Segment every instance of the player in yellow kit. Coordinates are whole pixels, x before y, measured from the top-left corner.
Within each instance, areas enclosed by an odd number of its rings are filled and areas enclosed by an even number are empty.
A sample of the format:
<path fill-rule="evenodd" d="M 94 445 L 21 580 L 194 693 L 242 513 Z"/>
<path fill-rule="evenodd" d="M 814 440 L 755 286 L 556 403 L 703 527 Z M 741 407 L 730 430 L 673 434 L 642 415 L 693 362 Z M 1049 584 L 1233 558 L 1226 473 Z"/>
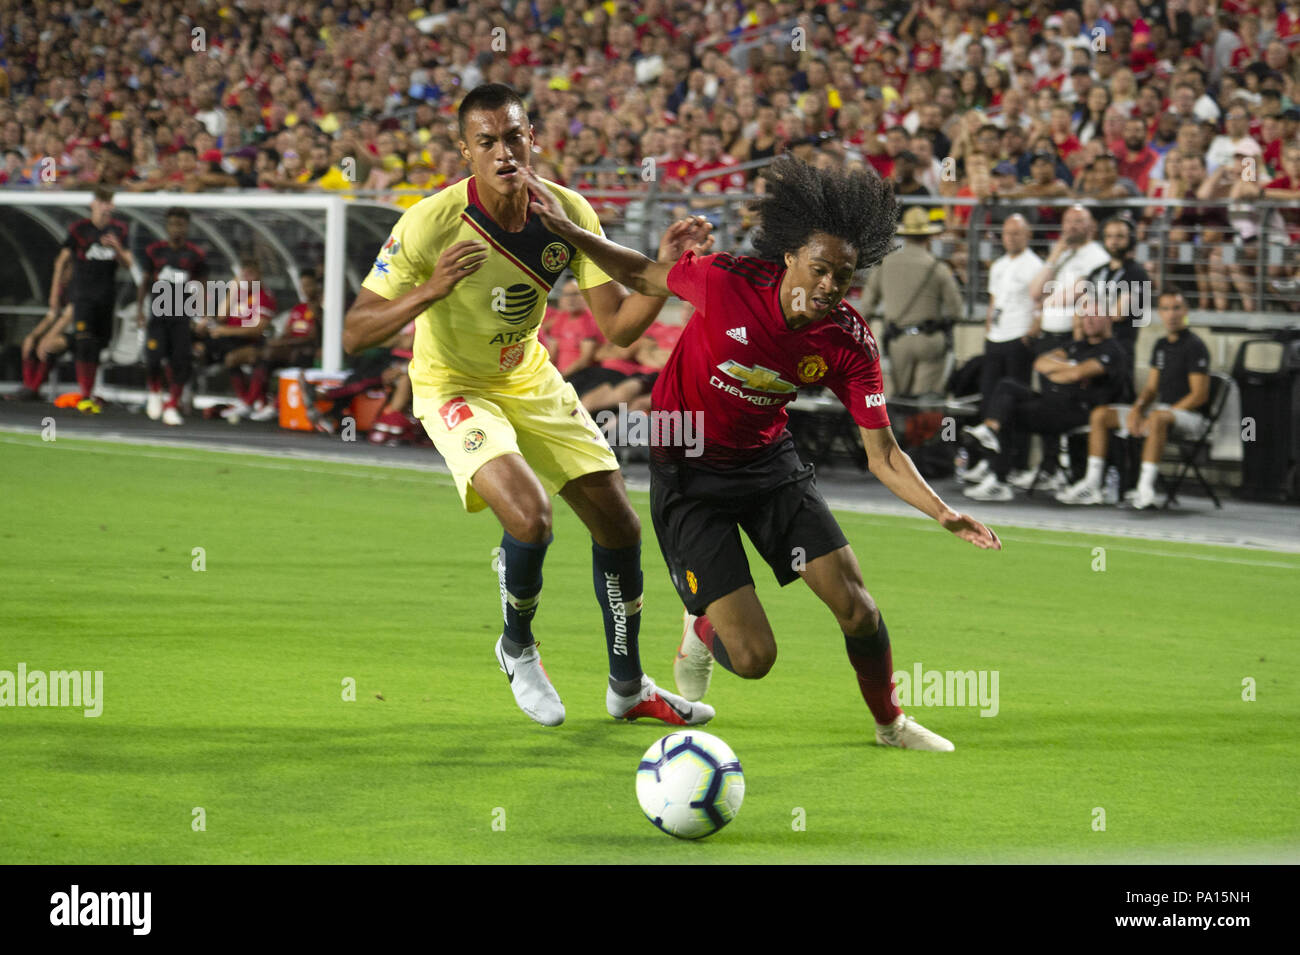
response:
<path fill-rule="evenodd" d="M 540 724 L 559 725 L 565 709 L 542 667 L 531 628 L 541 590 L 543 560 L 552 536 L 551 496 L 558 492 L 586 525 L 593 539 L 593 581 L 604 618 L 610 673 L 606 694 L 607 712 L 619 719 L 653 718 L 677 725 L 703 724 L 714 716 L 713 708 L 658 689 L 640 668 L 638 640 L 642 592 L 639 519 L 628 501 L 617 463 L 604 437 L 537 340 L 549 290 L 571 269 L 604 336 L 620 345 L 636 341 L 657 316 L 666 299 L 627 292 L 573 246 L 545 228 L 528 209 L 530 195 L 520 170 L 529 164 L 534 138 L 523 102 L 508 86 L 486 83 L 467 94 L 459 109 L 460 149 L 473 175 L 419 202 L 403 215 L 380 251 L 346 320 L 344 345 L 351 352 L 385 340 L 414 318 L 417 326 L 410 372 L 415 412 L 446 461 L 467 511 L 490 508 L 504 528 L 498 567 L 505 627 L 495 652 L 521 709 Z M 661 243 L 660 258 L 672 262 L 689 248 L 704 249 L 712 242 L 701 219 L 689 219 L 672 225 Z M 584 197 L 548 182 L 567 214 L 585 228 L 601 233 L 598 218 Z"/>

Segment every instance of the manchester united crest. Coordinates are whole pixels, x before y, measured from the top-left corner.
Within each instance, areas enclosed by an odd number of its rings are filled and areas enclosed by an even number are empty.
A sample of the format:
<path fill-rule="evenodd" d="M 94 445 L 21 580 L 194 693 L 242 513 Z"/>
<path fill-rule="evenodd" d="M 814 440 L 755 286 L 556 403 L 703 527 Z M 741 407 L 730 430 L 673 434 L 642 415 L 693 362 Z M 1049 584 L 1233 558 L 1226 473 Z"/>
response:
<path fill-rule="evenodd" d="M 563 270 L 569 262 L 569 249 L 563 244 L 556 241 L 546 246 L 542 253 L 541 260 L 543 266 L 548 272 L 557 273 Z"/>
<path fill-rule="evenodd" d="M 814 383 L 823 377 L 828 369 L 826 362 L 820 355 L 810 355 L 801 359 L 796 367 L 797 375 L 801 383 L 806 384 Z"/>

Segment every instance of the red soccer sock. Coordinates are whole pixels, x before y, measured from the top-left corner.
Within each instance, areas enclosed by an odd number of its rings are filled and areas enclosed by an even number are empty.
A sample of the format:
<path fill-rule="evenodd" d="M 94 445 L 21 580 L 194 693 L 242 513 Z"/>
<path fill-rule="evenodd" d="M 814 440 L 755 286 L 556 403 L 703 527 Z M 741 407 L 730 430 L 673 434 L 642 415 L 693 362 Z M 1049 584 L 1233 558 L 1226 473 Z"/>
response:
<path fill-rule="evenodd" d="M 893 677 L 892 652 L 885 623 L 881 617 L 877 634 L 868 638 L 845 636 L 848 657 L 856 673 L 860 691 L 863 698 L 877 724 L 887 725 L 893 722 L 902 712 L 896 701 Z"/>
<path fill-rule="evenodd" d="M 259 364 L 254 371 L 248 393 L 247 403 L 251 405 L 264 400 L 266 396 L 266 385 L 270 371 L 269 367 Z"/>
<path fill-rule="evenodd" d="M 731 672 L 735 672 L 723 642 L 719 639 L 715 629 L 706 615 L 699 615 L 692 626 L 698 638 L 703 642 L 717 662 L 724 668 Z"/>
<path fill-rule="evenodd" d="M 22 359 L 22 379 L 24 387 L 35 391 L 39 386 L 33 383 L 37 369 L 38 363 L 36 357 L 26 357 Z"/>
<path fill-rule="evenodd" d="M 51 368 L 51 361 L 48 359 L 37 361 L 33 374 L 33 382 L 31 386 L 34 390 L 39 390 L 41 386 L 45 383 Z"/>
<path fill-rule="evenodd" d="M 248 379 L 241 368 L 235 368 L 230 370 L 229 376 L 231 384 L 236 396 L 247 405 L 249 403 L 247 399 L 248 389 Z"/>
<path fill-rule="evenodd" d="M 158 393 L 162 391 L 162 375 L 155 373 L 148 374 L 147 383 L 148 389 L 150 393 Z"/>
<path fill-rule="evenodd" d="M 80 393 L 84 397 L 90 397 L 93 391 L 98 364 L 97 362 L 79 360 L 75 362 L 76 376 Z"/>
<path fill-rule="evenodd" d="M 173 381 L 170 386 L 169 391 L 169 401 L 166 403 L 174 407 L 178 407 L 184 390 L 184 384 Z"/>

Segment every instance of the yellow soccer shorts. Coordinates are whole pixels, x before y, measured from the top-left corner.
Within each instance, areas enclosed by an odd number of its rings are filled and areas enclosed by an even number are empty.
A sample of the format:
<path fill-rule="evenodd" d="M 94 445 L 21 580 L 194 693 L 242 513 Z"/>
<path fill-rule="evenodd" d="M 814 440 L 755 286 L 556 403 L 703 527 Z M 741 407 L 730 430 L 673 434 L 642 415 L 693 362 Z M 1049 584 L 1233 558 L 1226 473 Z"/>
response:
<path fill-rule="evenodd" d="M 582 405 L 573 386 L 548 362 L 532 382 L 513 388 L 514 394 L 444 387 L 413 398 L 413 410 L 448 465 L 466 511 L 473 512 L 485 509 L 486 503 L 472 487 L 472 479 L 480 467 L 501 455 L 519 453 L 537 476 L 548 495 L 553 495 L 570 481 L 585 474 L 618 469 L 618 463 L 599 427 Z"/>

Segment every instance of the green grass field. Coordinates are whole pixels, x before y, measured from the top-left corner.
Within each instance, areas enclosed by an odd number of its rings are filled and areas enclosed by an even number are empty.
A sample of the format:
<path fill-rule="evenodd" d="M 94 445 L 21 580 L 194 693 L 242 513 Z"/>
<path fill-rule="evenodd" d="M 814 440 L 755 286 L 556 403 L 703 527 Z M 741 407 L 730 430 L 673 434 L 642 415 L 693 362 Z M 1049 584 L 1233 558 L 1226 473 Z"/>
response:
<path fill-rule="evenodd" d="M 764 565 L 752 563 L 781 648 L 774 672 L 752 684 L 719 671 L 708 699 L 719 713 L 708 729 L 731 744 L 746 768 L 747 800 L 733 825 L 699 844 L 666 838 L 641 815 L 633 793 L 637 759 L 665 727 L 614 723 L 604 712 L 605 649 L 590 577 L 589 542 L 573 514 L 559 508 L 536 631 L 569 721 L 544 729 L 519 713 L 492 656 L 500 606 L 491 552 L 500 535 L 490 515 L 465 516 L 447 477 L 393 469 L 0 435 L 0 670 L 103 670 L 105 703 L 99 719 L 68 708 L 0 708 L 0 863 L 659 862 L 1294 860 L 1300 855 L 1300 670 L 1293 645 L 1300 608 L 1300 556 L 1005 528 L 1002 554 L 979 552 L 920 519 L 841 515 L 891 630 L 896 669 L 998 670 L 999 714 L 983 719 L 975 706 L 909 710 L 958 745 L 953 755 L 877 748 L 833 619 L 801 584 L 778 590 Z M 648 672 L 669 687 L 680 611 L 652 535 L 645 544 L 646 602 L 641 651 Z M 631 494 L 651 534 L 646 494 Z M 1244 679 L 1253 678 L 1257 700 L 1242 701 Z M 355 702 L 344 701 L 344 679 L 355 679 Z M 195 807 L 203 809 L 207 829 L 193 830 Z M 1095 808 L 1105 810 L 1105 831 L 1094 831 Z M 207 569 L 191 569 L 201 546 Z M 979 513 L 997 528 L 994 506 Z M 1103 546 L 1105 572 L 1092 569 Z"/>

